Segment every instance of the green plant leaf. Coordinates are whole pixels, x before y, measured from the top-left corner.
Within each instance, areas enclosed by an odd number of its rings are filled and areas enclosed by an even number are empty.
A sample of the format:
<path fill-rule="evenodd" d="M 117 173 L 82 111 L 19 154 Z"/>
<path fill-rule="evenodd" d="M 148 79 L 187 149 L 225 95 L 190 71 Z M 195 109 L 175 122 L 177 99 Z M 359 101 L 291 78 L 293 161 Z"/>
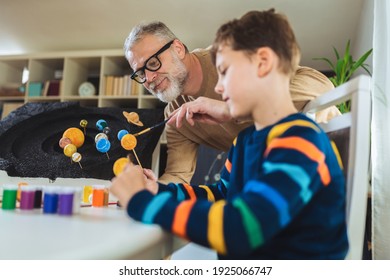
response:
<path fill-rule="evenodd" d="M 339 54 L 336 48 L 333 46 L 333 49 L 335 53 L 336 59 L 337 60 L 341 59 L 340 58 Z"/>
<path fill-rule="evenodd" d="M 339 84 L 338 85 L 337 81 L 335 77 L 329 77 L 329 79 L 333 84 L 336 88 Z"/>
<path fill-rule="evenodd" d="M 352 67 L 351 71 L 355 71 L 360 67 L 362 67 L 365 61 L 372 52 L 372 49 L 371 49 L 368 51 L 360 57 L 358 61 L 354 63 L 354 65 Z"/>
<path fill-rule="evenodd" d="M 353 58 L 350 52 L 350 40 L 346 43 L 345 51 L 342 58 L 336 48 L 334 46 L 333 48 L 336 58 L 336 62 L 333 62 L 329 59 L 325 57 L 318 58 L 314 58 L 314 60 L 322 60 L 326 62 L 331 68 L 331 70 L 336 74 L 332 77 L 329 77 L 329 79 L 333 84 L 336 87 L 348 81 L 356 70 L 361 67 L 370 75 L 371 74 L 368 68 L 368 65 L 364 63 L 371 54 L 373 50 L 371 49 L 365 53 L 356 61 Z M 341 113 L 345 113 L 351 110 L 351 101 L 347 101 L 337 105 L 337 107 Z"/>
<path fill-rule="evenodd" d="M 371 76 L 372 75 L 368 68 L 366 67 L 369 65 L 363 64 L 361 67 Z"/>
<path fill-rule="evenodd" d="M 336 70 L 335 69 L 334 65 L 333 64 L 329 59 L 322 57 L 320 58 L 313 58 L 313 60 L 322 60 L 328 63 L 331 68 L 332 71 Z"/>
<path fill-rule="evenodd" d="M 336 72 L 337 81 L 337 85 L 339 85 L 343 83 L 345 78 L 345 74 L 344 69 L 345 65 L 344 64 L 344 60 L 341 59 L 337 61 Z"/>

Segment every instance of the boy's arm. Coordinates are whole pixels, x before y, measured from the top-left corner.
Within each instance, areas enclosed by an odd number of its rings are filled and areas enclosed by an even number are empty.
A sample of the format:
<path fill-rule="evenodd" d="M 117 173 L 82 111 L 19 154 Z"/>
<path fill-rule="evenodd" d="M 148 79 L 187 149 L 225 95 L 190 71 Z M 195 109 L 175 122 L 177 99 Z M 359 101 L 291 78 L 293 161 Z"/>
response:
<path fill-rule="evenodd" d="M 204 185 L 192 186 L 188 184 L 178 183 L 170 183 L 166 185 L 159 183 L 158 186 L 158 194 L 166 192 L 170 192 L 177 201 L 181 201 L 189 199 L 195 199 L 193 200 L 201 199 L 205 199 L 212 202 L 222 199 L 226 197 L 227 189 L 227 185 L 226 181 L 222 180 L 218 182 L 211 185 Z"/>

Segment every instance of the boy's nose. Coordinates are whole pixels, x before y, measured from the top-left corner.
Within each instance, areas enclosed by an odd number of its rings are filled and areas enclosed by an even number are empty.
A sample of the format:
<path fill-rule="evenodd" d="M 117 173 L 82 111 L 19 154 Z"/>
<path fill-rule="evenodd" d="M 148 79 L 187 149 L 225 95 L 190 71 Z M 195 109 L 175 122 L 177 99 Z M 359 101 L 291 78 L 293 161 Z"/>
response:
<path fill-rule="evenodd" d="M 218 82 L 214 89 L 217 94 L 222 94 L 223 92 L 223 86 Z"/>

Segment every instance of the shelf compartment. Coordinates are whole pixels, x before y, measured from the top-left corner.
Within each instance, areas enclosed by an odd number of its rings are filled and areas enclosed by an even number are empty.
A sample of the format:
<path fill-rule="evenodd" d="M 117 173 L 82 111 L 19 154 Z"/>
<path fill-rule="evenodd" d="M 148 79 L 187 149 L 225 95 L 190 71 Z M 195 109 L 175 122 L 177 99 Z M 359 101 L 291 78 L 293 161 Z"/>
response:
<path fill-rule="evenodd" d="M 83 57 L 81 58 L 77 57 L 73 58 L 69 57 L 65 58 L 63 79 L 64 79 L 63 89 L 62 93 L 64 97 L 73 96 L 78 96 L 78 89 L 80 85 L 84 82 L 88 81 L 92 78 L 99 78 L 101 66 L 101 57 Z M 96 88 L 96 94 L 98 95 L 101 89 Z"/>

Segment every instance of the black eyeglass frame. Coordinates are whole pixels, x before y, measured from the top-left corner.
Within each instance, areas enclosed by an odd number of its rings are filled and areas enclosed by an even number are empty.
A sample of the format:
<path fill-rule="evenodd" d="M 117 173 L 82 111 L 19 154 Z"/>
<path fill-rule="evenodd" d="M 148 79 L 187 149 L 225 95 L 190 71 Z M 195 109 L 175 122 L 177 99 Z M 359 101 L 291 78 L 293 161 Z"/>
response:
<path fill-rule="evenodd" d="M 161 68 L 162 64 L 162 63 L 158 57 L 158 56 L 170 47 L 174 41 L 174 39 L 166 44 L 159 50 L 153 55 L 148 58 L 145 62 L 144 66 L 135 71 L 131 76 L 131 80 L 132 79 L 141 84 L 145 83 L 146 81 L 145 69 L 151 71 L 151 72 L 155 72 L 159 70 Z M 151 69 L 147 67 L 148 62 L 153 58 L 156 58 L 159 63 L 159 66 L 155 69 Z M 144 77 L 143 81 L 136 80 L 138 79 L 136 78 L 140 76 L 139 75 L 138 73 L 142 72 L 144 73 Z"/>

